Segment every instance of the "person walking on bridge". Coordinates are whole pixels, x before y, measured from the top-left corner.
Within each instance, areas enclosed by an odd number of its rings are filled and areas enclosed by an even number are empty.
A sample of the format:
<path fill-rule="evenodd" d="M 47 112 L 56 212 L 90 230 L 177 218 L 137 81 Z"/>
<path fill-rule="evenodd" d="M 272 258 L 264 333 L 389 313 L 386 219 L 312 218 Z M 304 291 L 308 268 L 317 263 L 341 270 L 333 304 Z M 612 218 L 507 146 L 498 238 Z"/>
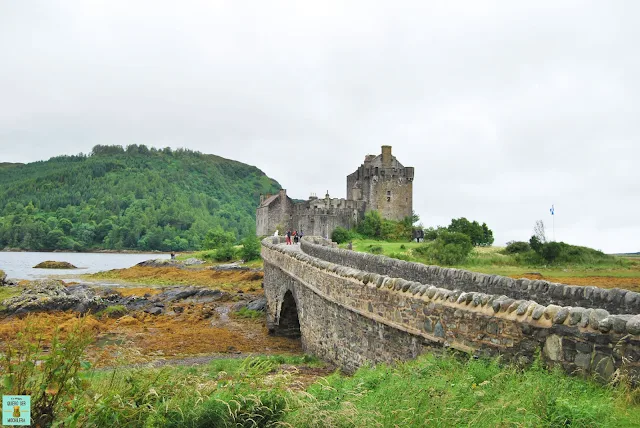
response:
<path fill-rule="evenodd" d="M 286 233 L 286 245 L 291 245 L 291 230 L 288 230 Z"/>

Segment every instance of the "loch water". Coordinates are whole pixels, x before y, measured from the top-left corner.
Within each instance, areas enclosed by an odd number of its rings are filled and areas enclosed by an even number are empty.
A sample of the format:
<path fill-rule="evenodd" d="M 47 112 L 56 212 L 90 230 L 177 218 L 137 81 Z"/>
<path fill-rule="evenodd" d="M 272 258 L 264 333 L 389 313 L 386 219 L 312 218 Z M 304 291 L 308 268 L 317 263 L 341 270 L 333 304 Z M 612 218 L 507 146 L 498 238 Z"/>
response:
<path fill-rule="evenodd" d="M 9 279 L 26 279 L 30 280 L 55 276 L 87 274 L 114 269 L 119 269 L 133 266 L 140 262 L 151 259 L 168 259 L 170 255 L 160 253 L 150 254 L 100 253 L 27 252 L 0 252 L 0 270 L 5 271 Z M 79 269 L 34 269 L 33 267 L 42 262 L 51 260 L 69 262 Z"/>

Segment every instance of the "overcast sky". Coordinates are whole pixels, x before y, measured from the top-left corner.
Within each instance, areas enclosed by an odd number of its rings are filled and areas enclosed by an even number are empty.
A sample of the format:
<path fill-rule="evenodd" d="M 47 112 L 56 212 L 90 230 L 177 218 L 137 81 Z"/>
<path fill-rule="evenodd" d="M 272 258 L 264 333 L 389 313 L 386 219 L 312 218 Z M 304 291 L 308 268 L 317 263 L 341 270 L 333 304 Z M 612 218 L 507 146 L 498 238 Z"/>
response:
<path fill-rule="evenodd" d="M 62 154 L 88 153 L 95 144 L 141 144 L 189 148 L 253 164 L 278 181 L 293 198 L 307 198 L 311 192 L 345 198 L 346 176 L 360 166 L 366 153 L 379 154 L 381 145 L 390 144 L 400 163 L 415 167 L 414 209 L 425 226 L 445 225 L 461 215 L 490 225 L 499 246 L 510 240 L 528 240 L 537 219 L 543 219 L 552 238 L 551 204 L 555 204 L 555 239 L 612 252 L 640 251 L 640 25 L 640 2 L 634 1 L 376 1 L 117 1 L 58 1 L 0 0 L 0 162 L 31 162 Z"/>

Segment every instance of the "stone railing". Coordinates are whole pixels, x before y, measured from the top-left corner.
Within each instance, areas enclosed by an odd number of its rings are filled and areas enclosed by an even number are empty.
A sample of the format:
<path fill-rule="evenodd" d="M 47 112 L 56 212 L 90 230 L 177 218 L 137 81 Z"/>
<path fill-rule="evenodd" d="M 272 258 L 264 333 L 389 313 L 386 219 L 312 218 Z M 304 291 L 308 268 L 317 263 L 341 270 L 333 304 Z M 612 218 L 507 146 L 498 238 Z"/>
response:
<path fill-rule="evenodd" d="M 384 256 L 339 249 L 335 243 L 319 237 L 306 237 L 301 244 L 305 253 L 324 260 L 362 270 L 432 285 L 449 289 L 505 296 L 511 299 L 522 300 L 532 300 L 544 305 L 550 304 L 580 308 L 603 309 L 614 314 L 640 314 L 640 293 L 616 288 L 606 289 L 590 286 L 576 286 L 554 283 L 542 280 L 516 279 L 495 275 L 490 275 L 457 269 L 432 266 L 395 259 Z"/>
<path fill-rule="evenodd" d="M 640 374 L 640 314 L 613 314 L 602 308 L 536 302 L 531 298 L 517 298 L 478 291 L 467 291 L 459 287 L 447 287 L 375 272 L 387 269 L 391 273 L 401 269 L 400 261 L 342 250 L 317 238 L 306 237 L 302 244 L 302 252 L 293 252 L 274 244 L 270 238 L 263 240 L 263 255 L 265 262 L 265 292 L 270 287 L 268 269 L 278 268 L 297 283 L 299 304 L 306 307 L 300 322 L 303 338 L 311 352 L 352 370 L 365 361 L 376 362 L 412 358 L 426 349 L 442 346 L 483 355 L 501 355 L 510 360 L 531 361 L 539 350 L 545 361 L 562 367 L 569 372 L 597 373 L 607 379 L 615 370 L 623 366 L 634 375 Z M 441 278 L 446 284 L 459 284 L 457 276 L 460 271 L 423 266 L 431 270 L 429 278 Z M 492 280 L 475 282 L 477 287 L 500 287 L 505 285 L 492 285 L 495 277 L 484 275 Z M 355 269 L 354 264 L 361 264 L 368 269 Z M 371 325 L 383 326 L 385 333 Z M 333 311 L 329 317 L 326 312 L 329 307 Z M 563 294 L 562 298 L 566 301 L 570 298 Z"/>

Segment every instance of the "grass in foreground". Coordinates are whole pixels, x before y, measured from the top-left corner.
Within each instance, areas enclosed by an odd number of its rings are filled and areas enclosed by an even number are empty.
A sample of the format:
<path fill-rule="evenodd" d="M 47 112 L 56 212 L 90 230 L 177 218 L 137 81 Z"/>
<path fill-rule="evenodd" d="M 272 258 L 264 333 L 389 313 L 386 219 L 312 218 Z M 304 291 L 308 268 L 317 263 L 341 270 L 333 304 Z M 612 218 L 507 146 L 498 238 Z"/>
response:
<path fill-rule="evenodd" d="M 607 386 L 543 368 L 538 360 L 526 369 L 498 364 L 495 360 L 462 359 L 452 355 L 424 355 L 415 360 L 391 366 L 363 367 L 350 377 L 337 373 L 329 375 L 331 368 L 308 356 L 265 356 L 242 359 L 213 360 L 207 364 L 191 367 L 138 368 L 92 369 L 86 361 L 85 352 L 93 334 L 93 326 L 84 318 L 44 342 L 36 324 L 30 323 L 8 342 L 0 361 L 0 393 L 7 395 L 32 395 L 32 407 L 38 421 L 66 426 L 115 427 L 143 426 L 148 427 L 320 427 L 473 426 L 484 427 L 507 426 L 540 426 L 615 427 L 636 426 L 640 416 L 640 390 L 631 388 L 623 376 L 618 386 Z M 130 363 L 126 352 L 121 354 L 122 364 Z M 61 366 L 65 370 L 52 370 Z"/>
<path fill-rule="evenodd" d="M 240 360 L 217 360 L 200 367 L 167 367 L 160 369 L 121 369 L 113 371 L 86 371 L 80 374 L 86 389 L 76 394 L 68 405 L 59 409 L 58 420 L 73 421 L 79 426 L 219 427 L 395 427 L 399 426 L 428 427 L 473 426 L 478 427 L 519 426 L 632 427 L 640 420 L 637 391 L 604 386 L 534 366 L 525 370 L 502 366 L 490 361 L 460 361 L 456 358 L 427 356 L 392 367 L 383 365 L 363 368 L 350 377 L 336 373 L 324 378 L 323 365 L 311 357 L 257 357 Z"/>

